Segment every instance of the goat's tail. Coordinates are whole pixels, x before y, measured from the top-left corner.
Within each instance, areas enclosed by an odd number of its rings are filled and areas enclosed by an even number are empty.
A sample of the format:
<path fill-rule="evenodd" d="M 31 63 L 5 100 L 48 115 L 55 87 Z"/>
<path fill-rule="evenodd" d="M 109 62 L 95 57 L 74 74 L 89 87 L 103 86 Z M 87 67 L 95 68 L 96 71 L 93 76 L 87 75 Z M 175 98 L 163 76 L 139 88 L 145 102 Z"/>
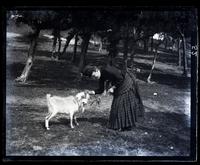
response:
<path fill-rule="evenodd" d="M 46 94 L 46 98 L 49 99 L 51 96 L 51 94 Z"/>

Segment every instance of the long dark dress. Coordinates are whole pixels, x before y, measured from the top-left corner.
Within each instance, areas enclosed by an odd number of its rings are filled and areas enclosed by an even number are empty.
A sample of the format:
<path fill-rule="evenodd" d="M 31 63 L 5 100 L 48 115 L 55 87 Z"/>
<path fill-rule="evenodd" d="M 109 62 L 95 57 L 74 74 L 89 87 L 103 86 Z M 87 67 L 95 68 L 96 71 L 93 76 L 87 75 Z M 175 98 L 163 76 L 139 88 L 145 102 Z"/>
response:
<path fill-rule="evenodd" d="M 114 129 L 121 129 L 130 128 L 136 126 L 136 122 L 137 122 L 139 117 L 143 117 L 144 115 L 144 109 L 142 101 L 139 93 L 139 89 L 136 80 L 134 76 L 131 72 L 127 71 L 122 71 L 117 68 L 113 66 L 107 65 L 106 67 L 102 68 L 101 69 L 101 76 L 99 82 L 99 89 L 97 89 L 94 93 L 99 94 L 103 93 L 105 81 L 107 81 L 111 82 L 111 84 L 116 86 L 113 96 L 114 96 L 111 108 L 109 119 L 109 128 Z"/>

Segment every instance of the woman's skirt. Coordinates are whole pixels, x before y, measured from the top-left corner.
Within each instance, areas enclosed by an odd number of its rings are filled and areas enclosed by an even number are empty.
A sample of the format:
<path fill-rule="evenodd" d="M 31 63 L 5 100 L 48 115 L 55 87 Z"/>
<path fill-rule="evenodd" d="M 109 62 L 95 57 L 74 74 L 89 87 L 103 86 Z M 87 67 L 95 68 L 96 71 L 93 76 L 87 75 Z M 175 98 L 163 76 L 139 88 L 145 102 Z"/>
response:
<path fill-rule="evenodd" d="M 124 129 L 134 127 L 139 120 L 140 117 L 141 119 L 144 115 L 144 109 L 143 104 L 138 92 L 137 86 L 135 83 L 135 82 L 129 74 L 126 74 L 123 83 L 118 87 L 114 93 L 114 96 L 111 108 L 109 120 L 109 128 L 114 129 Z"/>

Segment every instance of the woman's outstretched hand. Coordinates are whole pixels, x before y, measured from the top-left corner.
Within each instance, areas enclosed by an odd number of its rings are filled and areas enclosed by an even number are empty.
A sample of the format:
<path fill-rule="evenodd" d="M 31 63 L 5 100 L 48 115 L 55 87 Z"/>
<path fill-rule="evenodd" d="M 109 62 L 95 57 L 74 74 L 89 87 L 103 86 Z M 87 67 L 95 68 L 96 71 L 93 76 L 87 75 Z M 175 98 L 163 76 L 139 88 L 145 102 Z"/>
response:
<path fill-rule="evenodd" d="M 114 86 L 112 86 L 109 90 L 108 88 L 108 93 L 109 93 L 113 94 L 116 87 Z"/>

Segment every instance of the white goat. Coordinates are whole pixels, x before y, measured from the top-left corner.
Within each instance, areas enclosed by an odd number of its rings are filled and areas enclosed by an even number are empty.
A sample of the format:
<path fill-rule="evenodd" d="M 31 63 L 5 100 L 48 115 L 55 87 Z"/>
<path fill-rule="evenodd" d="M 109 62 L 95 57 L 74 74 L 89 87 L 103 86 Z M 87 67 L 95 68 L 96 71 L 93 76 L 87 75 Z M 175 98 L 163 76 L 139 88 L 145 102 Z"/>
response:
<path fill-rule="evenodd" d="M 73 123 L 73 118 L 74 120 L 76 125 L 79 125 L 76 118 L 76 113 L 81 112 L 83 113 L 85 109 L 84 110 L 84 105 L 87 104 L 90 97 L 89 93 L 87 92 L 81 92 L 77 94 L 76 95 L 76 96 L 61 97 L 59 96 L 52 96 L 49 94 L 46 95 L 48 110 L 48 114 L 45 118 L 45 127 L 48 131 L 49 129 L 49 120 L 54 117 L 57 113 L 65 113 L 69 115 L 70 117 L 70 124 L 71 128 L 74 128 Z"/>

